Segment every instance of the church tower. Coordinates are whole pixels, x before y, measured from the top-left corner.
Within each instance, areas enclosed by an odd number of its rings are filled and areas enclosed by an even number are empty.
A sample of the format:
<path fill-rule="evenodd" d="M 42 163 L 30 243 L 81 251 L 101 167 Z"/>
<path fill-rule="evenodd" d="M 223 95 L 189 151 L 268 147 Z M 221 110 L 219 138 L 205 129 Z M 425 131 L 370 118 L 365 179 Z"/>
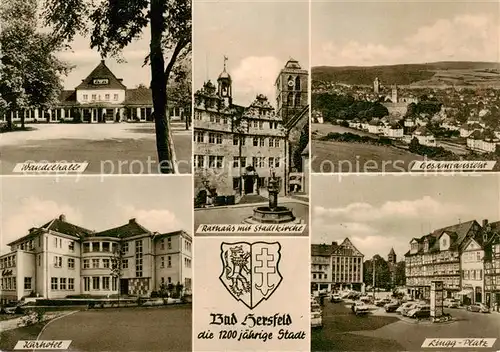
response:
<path fill-rule="evenodd" d="M 392 92 L 391 99 L 392 103 L 398 103 L 398 90 L 397 85 L 393 85 L 392 88 Z"/>
<path fill-rule="evenodd" d="M 378 78 L 379 77 L 376 77 L 373 83 L 373 86 L 374 94 L 378 95 L 379 94 L 380 86 L 380 82 Z"/>
<path fill-rule="evenodd" d="M 217 80 L 218 84 L 218 96 L 224 99 L 225 105 L 228 106 L 232 105 L 232 81 L 231 76 L 227 73 L 227 69 L 226 66 L 228 58 L 224 55 L 224 66 L 223 70 L 219 76 Z"/>
<path fill-rule="evenodd" d="M 393 248 L 392 247 L 388 255 L 388 263 L 392 264 L 396 264 L 396 260 L 397 260 L 396 254 Z"/>
<path fill-rule="evenodd" d="M 285 123 L 300 112 L 305 107 L 308 105 L 308 71 L 301 68 L 300 64 L 297 60 L 289 59 L 285 66 L 280 72 L 275 82 L 277 115 L 282 119 L 283 123 Z"/>

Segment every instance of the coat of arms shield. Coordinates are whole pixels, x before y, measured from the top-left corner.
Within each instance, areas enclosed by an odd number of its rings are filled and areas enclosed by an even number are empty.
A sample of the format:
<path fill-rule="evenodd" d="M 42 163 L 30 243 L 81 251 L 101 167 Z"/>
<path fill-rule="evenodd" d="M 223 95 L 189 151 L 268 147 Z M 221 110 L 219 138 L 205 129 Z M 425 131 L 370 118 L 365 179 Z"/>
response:
<path fill-rule="evenodd" d="M 283 279 L 279 270 L 279 266 L 281 245 L 277 242 L 253 242 L 255 243 L 241 242 L 230 243 L 222 242 L 221 247 L 222 273 L 219 278 L 228 291 L 235 299 L 244 303 L 248 308 L 253 309 L 263 301 L 268 299 L 276 290 Z"/>

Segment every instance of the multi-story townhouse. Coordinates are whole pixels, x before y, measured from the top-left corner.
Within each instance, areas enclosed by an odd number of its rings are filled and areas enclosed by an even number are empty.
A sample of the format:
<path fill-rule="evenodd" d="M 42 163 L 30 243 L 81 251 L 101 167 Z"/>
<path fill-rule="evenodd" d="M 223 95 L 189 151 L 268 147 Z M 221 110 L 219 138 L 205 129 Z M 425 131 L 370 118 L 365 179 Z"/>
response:
<path fill-rule="evenodd" d="M 363 260 L 364 256 L 352 243 L 347 237 L 340 245 L 333 241 L 331 245 L 321 244 L 312 244 L 312 265 L 311 269 L 312 277 L 312 287 L 317 289 L 340 290 L 347 287 L 354 289 L 361 290 L 363 285 Z"/>
<path fill-rule="evenodd" d="M 332 278 L 332 250 L 336 245 L 335 241 L 332 245 L 322 244 L 311 244 L 311 291 L 319 291 L 324 290 L 331 291 L 333 283 Z"/>
<path fill-rule="evenodd" d="M 500 312 L 500 221 L 491 224 L 487 229 L 484 241 L 484 257 L 485 265 L 484 263 L 485 280 L 484 284 L 485 290 L 485 304 Z"/>
<path fill-rule="evenodd" d="M 119 293 L 127 295 L 142 296 L 148 295 L 155 290 L 159 290 L 162 284 L 181 284 L 186 292 L 191 290 L 192 267 L 191 236 L 182 231 L 161 234 L 148 230 L 132 219 L 125 225 L 100 232 L 95 232 L 67 222 L 65 216 L 61 215 L 40 227 L 31 229 L 27 235 L 9 244 L 11 251 L 7 254 L 0 256 L 0 267 L 2 274 L 0 297 L 2 301 L 18 300 L 23 297 L 30 295 L 47 298 L 63 298 L 69 295 L 83 294 L 97 296 L 106 296 Z M 115 270 L 113 264 L 118 262 L 119 271 Z"/>
<path fill-rule="evenodd" d="M 432 233 L 410 241 L 410 251 L 406 253 L 406 282 L 409 294 L 417 298 L 430 298 L 431 281 L 443 281 L 444 288 L 446 297 L 455 297 L 460 298 L 465 302 L 483 302 L 485 294 L 484 275 L 485 266 L 483 245 L 488 222 L 484 219 L 481 226 L 475 219 L 467 222 L 461 223 L 436 230 Z"/>

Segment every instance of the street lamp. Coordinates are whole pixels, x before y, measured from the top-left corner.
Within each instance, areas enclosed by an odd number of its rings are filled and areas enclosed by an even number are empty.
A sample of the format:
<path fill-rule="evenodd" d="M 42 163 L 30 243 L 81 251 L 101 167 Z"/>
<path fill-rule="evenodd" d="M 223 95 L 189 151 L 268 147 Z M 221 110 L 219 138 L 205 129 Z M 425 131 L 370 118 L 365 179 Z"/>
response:
<path fill-rule="evenodd" d="M 372 278 L 372 282 L 373 296 L 375 299 L 375 288 L 376 280 L 375 278 L 376 272 L 375 268 L 376 264 L 376 257 L 374 256 L 372 260 L 373 273 Z"/>

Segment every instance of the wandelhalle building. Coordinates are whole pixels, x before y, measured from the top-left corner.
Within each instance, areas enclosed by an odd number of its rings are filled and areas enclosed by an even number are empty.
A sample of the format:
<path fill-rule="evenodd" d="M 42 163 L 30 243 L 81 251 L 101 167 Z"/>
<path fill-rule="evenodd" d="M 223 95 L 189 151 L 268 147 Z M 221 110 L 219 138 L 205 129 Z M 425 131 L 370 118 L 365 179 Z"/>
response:
<path fill-rule="evenodd" d="M 73 90 L 65 90 L 61 92 L 58 102 L 51 109 L 26 109 L 11 113 L 13 122 L 20 122 L 23 115 L 26 123 L 33 123 L 44 122 L 48 123 L 67 122 L 75 122 L 98 123 L 128 121 L 153 121 L 153 105 L 151 89 L 144 87 L 129 89 L 122 83 L 123 79 L 119 78 L 109 69 L 103 59 L 86 78 Z M 181 120 L 190 119 L 190 111 L 178 106 L 177 102 L 169 101 L 167 112 L 170 120 Z M 6 116 L 0 116 L 0 120 L 6 121 Z"/>
<path fill-rule="evenodd" d="M 363 261 L 364 256 L 352 243 L 347 237 L 340 245 L 336 241 L 331 244 L 311 244 L 311 251 L 312 258 L 311 267 L 311 291 L 325 290 L 329 291 L 334 290 L 341 290 L 346 288 L 362 290 L 363 284 Z"/>
<path fill-rule="evenodd" d="M 240 196 L 261 194 L 265 195 L 268 182 L 273 172 L 280 180 L 282 195 L 294 189 L 307 193 L 305 162 L 296 161 L 308 157 L 308 123 L 309 119 L 308 90 L 308 71 L 303 69 L 296 60 L 290 59 L 280 72 L 275 82 L 276 96 L 276 110 L 266 96 L 259 94 L 251 104 L 246 107 L 233 103 L 233 82 L 225 66 L 217 81 L 217 87 L 210 81 L 204 83 L 203 87 L 194 94 L 194 135 L 193 152 L 195 172 L 195 192 L 208 189 L 215 189 L 218 195 L 233 195 Z"/>
<path fill-rule="evenodd" d="M 435 230 L 430 234 L 421 237 L 412 239 L 410 243 L 410 251 L 405 254 L 406 260 L 406 284 L 410 295 L 416 298 L 430 298 L 430 286 L 432 281 L 442 281 L 445 292 L 445 297 L 455 297 L 461 300 L 463 304 L 483 303 L 491 307 L 498 307 L 500 300 L 500 222 L 489 223 L 488 220 L 483 220 L 481 224 L 474 220 Z"/>
<path fill-rule="evenodd" d="M 0 298 L 2 302 L 18 300 L 30 295 L 46 298 L 63 298 L 69 295 L 83 294 L 97 296 L 105 296 L 120 293 L 124 295 L 139 296 L 148 296 L 153 291 L 159 290 L 162 284 L 182 284 L 185 292 L 190 292 L 192 285 L 192 240 L 190 235 L 183 231 L 164 233 L 153 232 L 145 228 L 132 219 L 125 225 L 100 232 L 95 232 L 70 223 L 62 215 L 37 228 L 32 228 L 27 235 L 8 244 L 11 249 L 10 253 L 0 256 L 1 281 Z M 112 263 L 117 258 L 115 253 L 118 247 L 123 250 L 122 263 L 122 276 L 118 278 L 112 274 Z"/>

